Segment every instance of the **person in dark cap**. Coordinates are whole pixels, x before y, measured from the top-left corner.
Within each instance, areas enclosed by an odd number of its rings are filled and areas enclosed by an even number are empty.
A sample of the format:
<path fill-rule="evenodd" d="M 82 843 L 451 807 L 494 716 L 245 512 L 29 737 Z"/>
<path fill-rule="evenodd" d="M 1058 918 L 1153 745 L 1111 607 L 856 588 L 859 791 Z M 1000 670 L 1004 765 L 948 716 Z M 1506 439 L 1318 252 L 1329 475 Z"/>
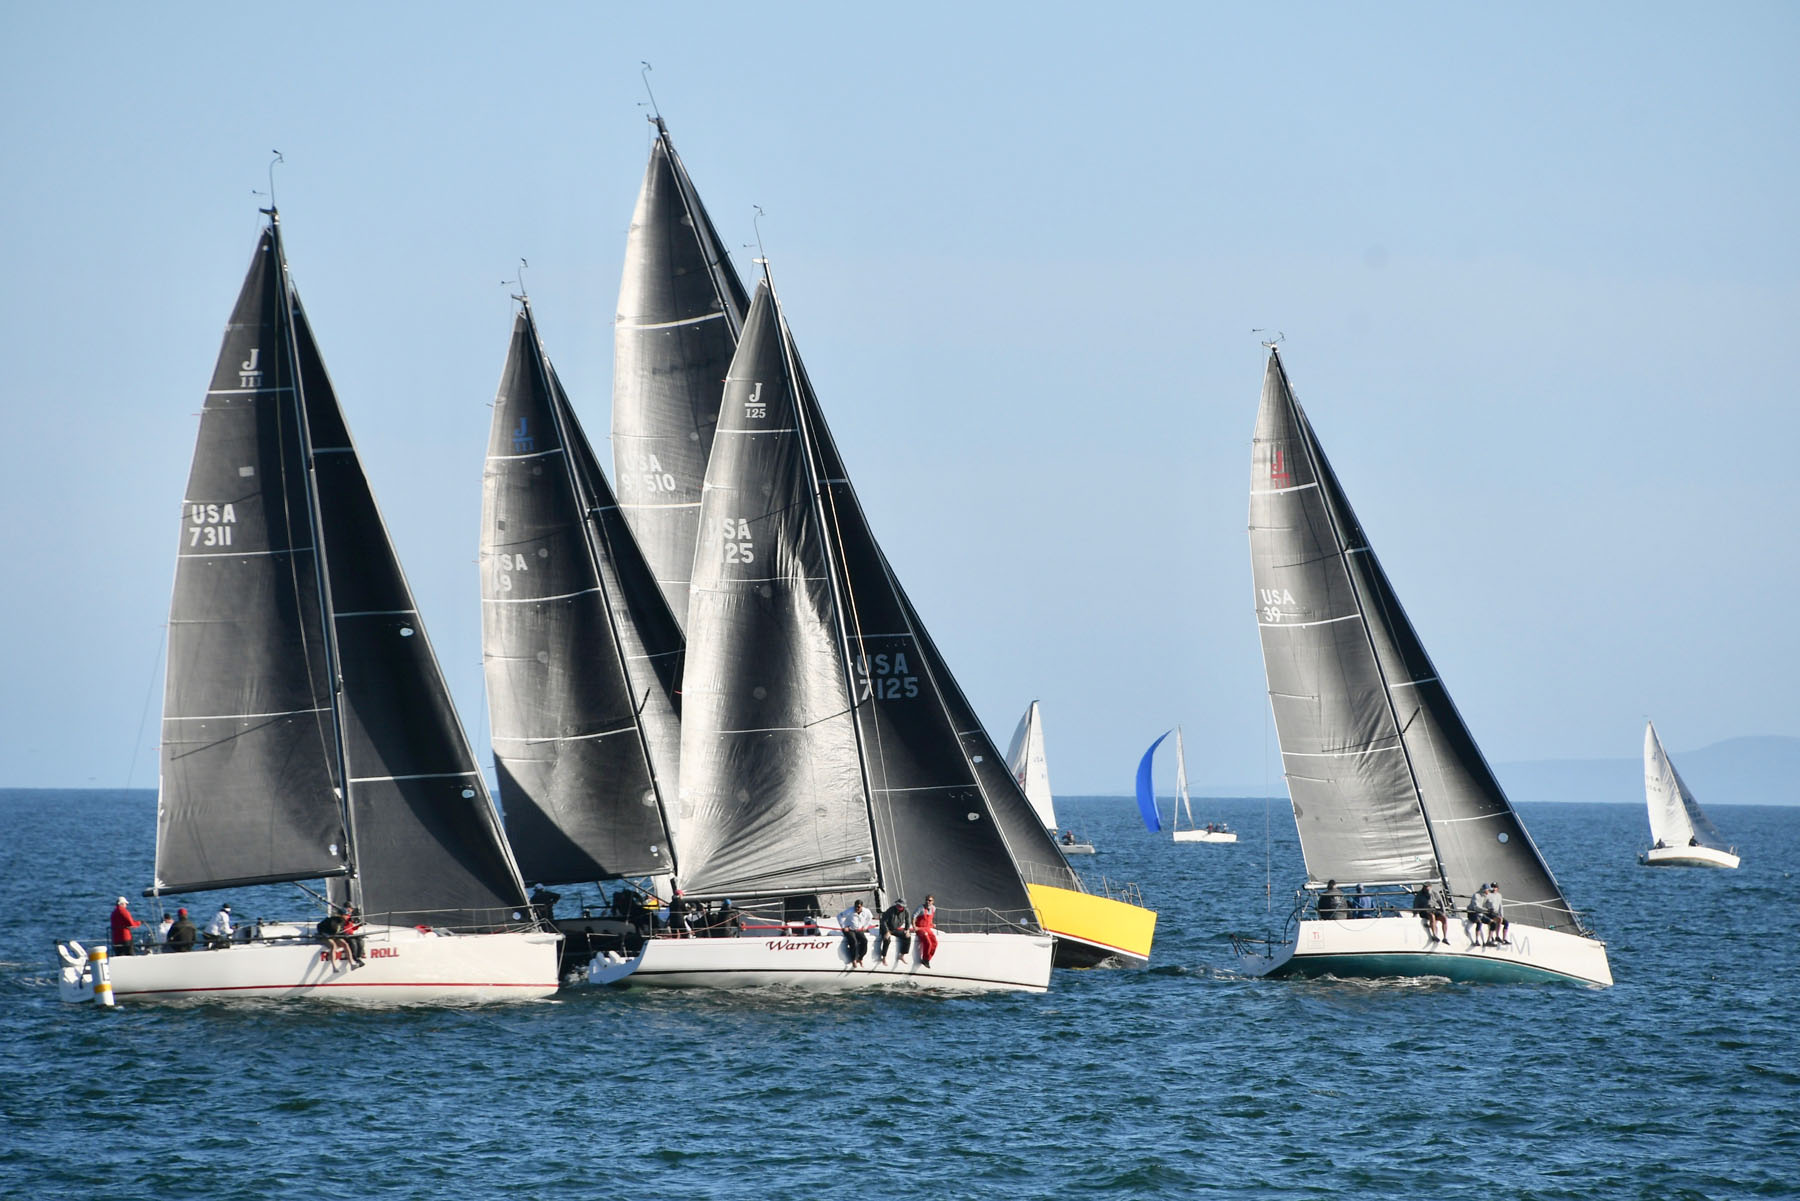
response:
<path fill-rule="evenodd" d="M 882 913 L 877 953 L 877 963 L 885 963 L 889 942 L 895 943 L 898 947 L 894 966 L 904 966 L 911 952 L 911 923 L 908 909 L 903 899 L 898 898 Z"/>
<path fill-rule="evenodd" d="M 1322 919 L 1339 920 L 1343 917 L 1344 897 L 1335 879 L 1327 879 L 1326 886 L 1317 897 L 1316 908 L 1317 916 Z"/>
<path fill-rule="evenodd" d="M 172 952 L 184 952 L 191 951 L 197 940 L 197 930 L 186 908 L 178 908 L 176 919 L 169 929 L 166 941 L 167 949 Z"/>
<path fill-rule="evenodd" d="M 731 898 L 725 898 L 709 927 L 710 937 L 740 937 L 744 927 L 742 913 L 734 908 Z"/>

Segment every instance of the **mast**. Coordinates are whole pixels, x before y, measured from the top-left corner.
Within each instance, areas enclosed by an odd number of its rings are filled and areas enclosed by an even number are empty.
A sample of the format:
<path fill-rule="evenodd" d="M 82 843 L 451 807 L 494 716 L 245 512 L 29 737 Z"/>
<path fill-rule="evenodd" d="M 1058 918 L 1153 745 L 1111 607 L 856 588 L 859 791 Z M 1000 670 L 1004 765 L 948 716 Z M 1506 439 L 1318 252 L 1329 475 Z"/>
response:
<path fill-rule="evenodd" d="M 854 616 L 853 600 L 847 606 L 844 593 L 850 583 L 843 569 L 838 523 L 826 518 L 822 479 L 818 466 L 806 399 L 810 391 L 799 370 L 790 332 L 775 289 L 769 264 L 766 259 L 760 261 L 777 325 L 783 365 L 789 381 L 799 439 L 811 484 L 809 488 L 823 543 L 844 676 L 853 714 L 865 703 L 850 650 L 850 621 L 857 621 L 860 646 L 860 620 Z M 874 791 L 869 772 L 868 752 L 860 720 L 852 720 L 864 797 L 869 819 L 877 895 L 883 895 L 883 858 L 874 807 Z"/>
<path fill-rule="evenodd" d="M 1350 561 L 1346 538 L 1334 505 L 1328 496 L 1323 505 L 1359 616 L 1359 621 L 1369 648 L 1372 662 L 1381 684 L 1381 696 L 1391 718 L 1421 821 L 1431 844 L 1437 878 L 1449 895 L 1450 887 L 1433 825 L 1424 806 L 1423 794 L 1397 709 L 1393 703 L 1393 688 L 1373 639 L 1365 603 Z M 1284 396 L 1298 419 L 1296 423 L 1301 433 L 1300 441 L 1307 458 L 1312 477 L 1323 485 L 1327 473 L 1320 470 L 1320 457 L 1310 425 L 1293 394 L 1277 349 L 1270 346 L 1270 358 L 1281 379 Z"/>
<path fill-rule="evenodd" d="M 642 702 L 637 702 L 635 681 L 625 659 L 614 598 L 595 543 L 594 523 L 598 520 L 601 508 L 576 469 L 574 450 L 576 443 L 564 406 L 566 401 L 547 364 L 547 355 L 542 346 L 528 298 L 522 293 L 519 297 L 535 353 L 533 362 L 549 402 L 548 406 L 563 453 L 564 470 L 581 514 L 582 543 L 601 596 L 615 669 L 633 692 L 633 730 L 655 795 L 658 815 L 664 829 L 669 873 L 678 874 L 678 856 L 672 840 L 667 835 L 671 825 L 662 783 L 641 722 Z"/>
<path fill-rule="evenodd" d="M 344 737 L 343 678 L 339 654 L 335 612 L 330 583 L 313 441 L 307 409 L 305 386 L 299 360 L 298 336 L 294 315 L 295 298 L 281 238 L 278 212 L 273 205 L 264 211 L 269 216 L 275 262 L 277 266 L 287 365 L 293 381 L 293 398 L 303 445 L 308 513 L 314 548 L 314 562 L 330 685 L 332 746 L 338 801 L 345 825 L 345 857 L 347 868 L 344 884 L 348 899 L 360 912 L 364 909 L 357 855 L 356 813 L 351 796 L 351 783 Z"/>

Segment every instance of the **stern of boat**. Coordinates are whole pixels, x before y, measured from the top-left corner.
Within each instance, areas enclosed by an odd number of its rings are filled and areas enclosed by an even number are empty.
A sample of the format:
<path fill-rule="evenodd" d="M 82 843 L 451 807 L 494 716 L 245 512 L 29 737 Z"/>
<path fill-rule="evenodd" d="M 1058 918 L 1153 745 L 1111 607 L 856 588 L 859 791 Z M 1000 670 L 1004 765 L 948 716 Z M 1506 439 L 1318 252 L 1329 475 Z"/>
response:
<path fill-rule="evenodd" d="M 1093 966 L 1112 957 L 1140 966 L 1149 963 L 1157 916 L 1153 910 L 1109 897 L 1034 883 L 1027 886 L 1041 928 L 1056 937 L 1058 966 Z"/>

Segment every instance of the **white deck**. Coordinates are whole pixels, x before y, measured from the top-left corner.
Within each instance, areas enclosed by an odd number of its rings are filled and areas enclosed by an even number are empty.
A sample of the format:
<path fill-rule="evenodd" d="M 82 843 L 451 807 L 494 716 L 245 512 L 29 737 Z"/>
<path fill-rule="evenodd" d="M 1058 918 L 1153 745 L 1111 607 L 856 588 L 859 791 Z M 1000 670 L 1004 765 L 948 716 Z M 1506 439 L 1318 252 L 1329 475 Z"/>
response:
<path fill-rule="evenodd" d="M 223 948 L 110 957 L 108 967 L 116 1001 L 227 1000 L 304 997 L 384 1005 L 513 1001 L 549 996 L 557 990 L 558 935 L 542 931 L 457 935 L 400 927 L 371 926 L 361 932 L 367 960 L 359 969 L 328 962 L 323 944 L 294 927 L 295 937 L 238 943 Z M 59 985 L 64 1001 L 92 1001 L 94 987 L 88 963 L 69 964 L 66 952 Z"/>
<path fill-rule="evenodd" d="M 1296 942 L 1276 948 L 1270 957 L 1245 956 L 1249 973 L 1261 976 L 1411 977 L 1443 976 L 1454 980 L 1516 981 L 1564 978 L 1608 987 L 1613 982 L 1603 942 L 1580 935 L 1514 924 L 1510 928 L 1509 945 L 1477 946 L 1471 941 L 1468 926 L 1458 918 L 1448 921 L 1448 942 L 1432 942 L 1420 917 L 1406 915 L 1299 922 Z"/>
<path fill-rule="evenodd" d="M 833 929 L 816 935 L 797 934 L 767 937 L 652 939 L 635 960 L 596 959 L 590 970 L 590 983 L 651 987 L 737 989 L 780 985 L 815 991 L 857 991 L 873 988 L 907 988 L 962 992 L 1047 991 L 1052 964 L 1053 940 L 1048 934 L 939 932 L 939 949 L 930 968 L 922 965 L 916 936 L 905 962 L 896 963 L 896 950 L 890 946 L 885 963 L 875 959 L 880 935 L 871 931 L 869 953 L 863 968 L 851 968 L 844 938 Z"/>

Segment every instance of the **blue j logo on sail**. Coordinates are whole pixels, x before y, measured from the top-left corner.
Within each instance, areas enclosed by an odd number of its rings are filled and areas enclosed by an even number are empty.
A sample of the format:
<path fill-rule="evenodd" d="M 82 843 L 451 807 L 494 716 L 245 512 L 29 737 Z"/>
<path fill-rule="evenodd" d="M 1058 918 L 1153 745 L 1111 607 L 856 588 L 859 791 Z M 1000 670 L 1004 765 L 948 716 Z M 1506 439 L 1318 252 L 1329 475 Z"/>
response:
<path fill-rule="evenodd" d="M 534 446 L 534 438 L 528 433 L 527 418 L 521 417 L 517 427 L 512 434 L 512 444 L 515 452 L 523 452 L 532 450 Z"/>

